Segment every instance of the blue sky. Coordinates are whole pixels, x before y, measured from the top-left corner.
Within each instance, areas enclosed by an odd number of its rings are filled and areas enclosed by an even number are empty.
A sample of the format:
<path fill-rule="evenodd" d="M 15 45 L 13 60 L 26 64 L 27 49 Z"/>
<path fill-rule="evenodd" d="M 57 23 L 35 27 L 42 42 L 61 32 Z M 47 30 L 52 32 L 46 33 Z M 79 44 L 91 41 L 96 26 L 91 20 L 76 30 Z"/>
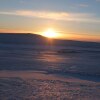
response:
<path fill-rule="evenodd" d="M 86 40 L 95 41 L 100 41 L 100 0 L 0 0 L 0 31 L 3 32 L 30 32 L 40 34 L 45 30 L 49 28 L 53 28 L 54 29 L 60 34 L 61 38 L 70 39 Z"/>

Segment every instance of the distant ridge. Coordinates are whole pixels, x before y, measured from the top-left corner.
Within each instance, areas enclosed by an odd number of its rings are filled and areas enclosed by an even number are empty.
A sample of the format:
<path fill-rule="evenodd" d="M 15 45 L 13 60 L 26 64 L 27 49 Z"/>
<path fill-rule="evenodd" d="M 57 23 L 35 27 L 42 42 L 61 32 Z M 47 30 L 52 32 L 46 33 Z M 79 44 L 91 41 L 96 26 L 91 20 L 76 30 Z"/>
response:
<path fill-rule="evenodd" d="M 29 33 L 17 33 L 19 34 L 15 33 L 14 34 L 12 33 L 0 33 L 0 43 L 5 43 L 9 44 L 7 43 L 14 44 L 36 44 L 34 43 L 39 44 L 40 44 L 44 42 L 45 41 L 45 37 L 43 37 L 40 35 L 33 34 Z"/>
<path fill-rule="evenodd" d="M 21 34 L 13 33 L 15 34 L 9 33 L 0 33 L 0 43 L 5 44 L 29 44 L 44 45 L 48 45 L 48 39 L 47 38 L 40 35 L 28 33 L 19 33 Z M 77 46 L 81 47 L 79 46 L 84 47 L 91 47 L 100 48 L 100 43 L 94 42 L 86 42 L 80 41 L 66 40 L 53 39 L 53 43 L 54 45 L 69 46 Z"/>

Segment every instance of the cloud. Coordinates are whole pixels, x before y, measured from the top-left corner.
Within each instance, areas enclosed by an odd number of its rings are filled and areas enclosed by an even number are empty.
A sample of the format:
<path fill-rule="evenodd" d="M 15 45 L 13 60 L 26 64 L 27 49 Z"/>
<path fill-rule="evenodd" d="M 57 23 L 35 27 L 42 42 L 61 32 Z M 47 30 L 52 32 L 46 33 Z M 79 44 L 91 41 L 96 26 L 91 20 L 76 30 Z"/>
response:
<path fill-rule="evenodd" d="M 100 0 L 97 0 L 95 1 L 100 2 Z"/>
<path fill-rule="evenodd" d="M 96 19 L 93 15 L 94 14 L 82 13 L 74 13 L 60 12 L 56 12 L 42 11 L 37 11 L 23 10 L 15 10 L 17 11 L 13 11 L 5 12 L 7 11 L 3 12 L 0 12 L 0 14 L 9 15 L 13 15 L 22 16 L 34 18 L 35 17 L 36 18 L 40 18 L 54 20 L 65 21 L 69 21 L 84 22 L 89 22 L 96 23 L 94 22 L 99 23 L 100 23 L 100 19 Z"/>
<path fill-rule="evenodd" d="M 90 5 L 84 4 L 80 4 L 77 6 L 84 7 L 88 7 Z"/>

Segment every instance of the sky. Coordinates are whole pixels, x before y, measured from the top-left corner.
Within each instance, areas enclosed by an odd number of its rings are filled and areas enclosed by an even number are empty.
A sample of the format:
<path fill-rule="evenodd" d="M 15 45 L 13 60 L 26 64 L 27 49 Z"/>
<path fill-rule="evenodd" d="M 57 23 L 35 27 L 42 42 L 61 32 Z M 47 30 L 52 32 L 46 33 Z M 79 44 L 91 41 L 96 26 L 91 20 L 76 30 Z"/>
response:
<path fill-rule="evenodd" d="M 0 32 L 17 33 L 32 33 L 41 34 L 45 31 L 50 28 L 54 29 L 58 35 L 57 39 L 58 38 L 63 39 L 87 41 L 95 41 L 100 42 L 100 0 L 0 0 Z"/>

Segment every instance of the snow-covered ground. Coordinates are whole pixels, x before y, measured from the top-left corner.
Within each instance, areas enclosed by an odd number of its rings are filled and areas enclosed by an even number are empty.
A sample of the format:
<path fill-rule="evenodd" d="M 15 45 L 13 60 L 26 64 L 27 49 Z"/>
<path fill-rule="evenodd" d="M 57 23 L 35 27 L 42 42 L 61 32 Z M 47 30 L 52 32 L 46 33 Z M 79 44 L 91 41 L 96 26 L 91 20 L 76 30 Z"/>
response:
<path fill-rule="evenodd" d="M 57 48 L 51 47 L 53 48 L 43 47 L 38 47 L 23 45 L 12 45 L 0 44 L 0 100 L 100 100 L 100 49 L 80 48 L 74 47 L 73 49 L 72 47 L 68 48 L 69 47 L 61 48 L 62 47 Z"/>
<path fill-rule="evenodd" d="M 46 72 L 38 71 L 0 71 L 0 100 L 100 100 L 100 82 L 96 82 L 88 80 L 84 80 L 77 78 L 69 76 L 62 76 L 55 74 L 47 74 Z"/>

